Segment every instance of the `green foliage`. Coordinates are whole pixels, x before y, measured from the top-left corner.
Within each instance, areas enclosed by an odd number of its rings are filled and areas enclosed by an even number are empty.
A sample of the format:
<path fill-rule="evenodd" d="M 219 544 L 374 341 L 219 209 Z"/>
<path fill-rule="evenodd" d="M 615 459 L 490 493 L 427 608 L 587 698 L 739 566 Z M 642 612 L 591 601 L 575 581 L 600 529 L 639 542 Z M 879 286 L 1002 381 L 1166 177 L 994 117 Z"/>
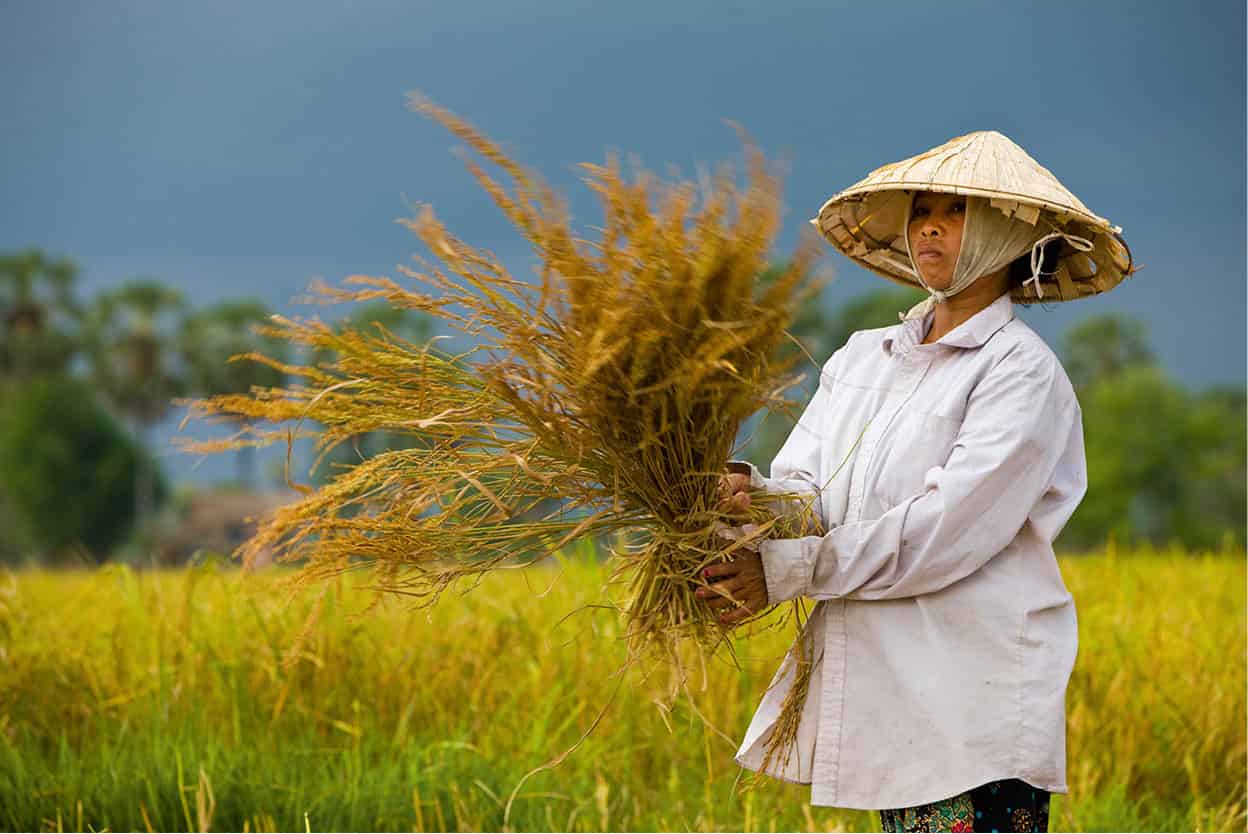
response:
<path fill-rule="evenodd" d="M 16 379 L 24 379 L 43 374 L 54 373 L 66 373 L 78 348 L 72 333 L 63 329 L 48 327 L 34 328 L 11 328 L 0 341 L 0 376 Z"/>
<path fill-rule="evenodd" d="M 6 532 L 11 554 L 29 549 L 58 559 L 80 545 L 101 562 L 128 536 L 134 520 L 136 471 L 143 453 L 96 403 L 94 392 L 84 383 L 51 375 L 0 388 L 0 486 L 3 508 L 11 525 Z M 163 484 L 157 476 L 154 487 L 158 496 L 163 490 Z"/>
<path fill-rule="evenodd" d="M 1156 360 L 1148 343 L 1147 329 L 1143 322 L 1125 315 L 1111 313 L 1087 317 L 1074 325 L 1063 336 L 1061 352 L 1065 369 L 1073 385 L 1080 390 L 1091 384 L 1114 378 L 1130 368 L 1154 366 Z"/>
<path fill-rule="evenodd" d="M 1190 397 L 1183 439 L 1190 453 L 1184 467 L 1183 509 L 1175 520 L 1174 537 L 1193 546 L 1210 547 L 1228 535 L 1232 542 L 1244 543 L 1248 514 L 1248 438 L 1244 427 L 1248 425 L 1245 388 L 1214 388 Z"/>
<path fill-rule="evenodd" d="M 1187 405 L 1181 392 L 1156 368 L 1138 367 L 1086 388 L 1080 397 L 1088 472 L 1088 491 L 1063 534 L 1063 544 L 1087 548 L 1111 533 L 1121 541 L 1133 534 L 1156 540 L 1173 527 L 1188 451 L 1177 441 L 1187 417 Z"/>
<path fill-rule="evenodd" d="M 1214 547 L 1227 536 L 1233 542 L 1243 542 L 1248 501 L 1246 486 L 1245 397 L 1244 388 L 1219 388 L 1191 393 L 1169 379 L 1155 363 L 1144 322 L 1119 314 L 1105 314 L 1087 318 L 1071 328 L 1063 339 L 1063 363 L 1080 396 L 1088 469 L 1089 491 L 1061 537 L 1063 546 L 1093 547 L 1111 534 L 1121 541 L 1142 540 L 1158 544 L 1177 539 L 1190 547 Z"/>

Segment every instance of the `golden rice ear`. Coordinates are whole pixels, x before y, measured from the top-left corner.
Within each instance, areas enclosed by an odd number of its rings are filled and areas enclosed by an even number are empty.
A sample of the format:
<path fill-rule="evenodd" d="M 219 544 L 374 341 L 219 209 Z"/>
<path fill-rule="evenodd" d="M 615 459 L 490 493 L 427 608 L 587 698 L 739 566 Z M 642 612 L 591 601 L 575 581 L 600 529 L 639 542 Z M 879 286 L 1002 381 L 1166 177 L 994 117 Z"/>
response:
<path fill-rule="evenodd" d="M 581 538 L 632 534 L 614 556 L 631 658 L 676 664 L 685 650 L 714 651 L 730 638 L 695 592 L 698 569 L 734 555 L 715 532 L 727 519 L 716 508 L 718 479 L 743 423 L 758 410 L 796 406 L 783 396 L 796 380 L 785 330 L 821 281 L 809 273 L 817 252 L 810 236 L 768 286 L 759 286 L 781 221 L 781 185 L 759 150 L 746 141 L 747 179 L 739 185 L 724 167 L 709 188 L 662 180 L 641 169 L 626 178 L 615 157 L 583 168 L 604 209 L 598 236 L 587 241 L 572 229 L 565 205 L 550 188 L 463 120 L 417 96 L 412 106 L 466 142 L 468 171 L 502 213 L 529 240 L 540 263 L 541 288 L 512 276 L 500 260 L 454 235 L 427 206 L 403 221 L 429 251 L 416 270 L 400 266 L 401 279 L 356 275 L 318 295 L 336 302 L 382 301 L 423 312 L 475 344 L 459 355 L 397 339 L 392 333 L 305 323 L 283 324 L 277 332 L 329 357 L 287 369 L 297 381 L 273 392 L 195 402 L 199 416 L 269 421 L 277 428 L 258 432 L 263 443 L 310 431 L 321 456 L 372 431 L 402 435 L 414 444 L 365 457 L 261 521 L 247 551 L 270 550 L 281 561 L 300 561 L 299 581 L 321 582 L 363 565 L 377 568 L 374 590 L 431 605 L 448 587 L 469 587 L 487 572 L 530 564 Z M 794 523 L 759 502 L 748 513 L 758 536 L 780 536 Z M 214 446 L 214 451 L 258 441 L 250 436 Z"/>

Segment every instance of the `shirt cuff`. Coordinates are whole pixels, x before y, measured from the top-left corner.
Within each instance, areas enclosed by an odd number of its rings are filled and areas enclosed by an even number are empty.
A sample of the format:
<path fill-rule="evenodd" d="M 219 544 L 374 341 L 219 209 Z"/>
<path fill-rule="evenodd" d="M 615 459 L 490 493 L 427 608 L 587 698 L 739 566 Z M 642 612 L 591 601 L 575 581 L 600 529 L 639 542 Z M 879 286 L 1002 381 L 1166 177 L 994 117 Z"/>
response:
<path fill-rule="evenodd" d="M 759 543 L 759 552 L 763 567 L 769 606 L 794 599 L 804 594 L 812 579 L 815 555 L 820 538 L 815 537 L 764 540 Z"/>
<path fill-rule="evenodd" d="M 739 474 L 748 474 L 750 478 L 750 485 L 752 489 L 761 490 L 767 488 L 767 482 L 765 478 L 754 464 L 743 460 L 728 460 L 728 471 Z"/>

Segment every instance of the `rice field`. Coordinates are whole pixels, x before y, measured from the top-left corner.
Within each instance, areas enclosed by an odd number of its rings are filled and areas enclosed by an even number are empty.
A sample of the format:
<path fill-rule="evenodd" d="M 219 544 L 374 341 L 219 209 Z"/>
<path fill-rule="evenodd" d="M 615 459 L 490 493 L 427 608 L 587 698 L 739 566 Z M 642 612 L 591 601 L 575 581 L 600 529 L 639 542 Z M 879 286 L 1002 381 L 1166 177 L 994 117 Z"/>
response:
<path fill-rule="evenodd" d="M 792 633 L 778 628 L 737 642 L 739 668 L 722 659 L 709 665 L 693 700 L 662 706 L 667 681 L 615 674 L 625 656 L 618 614 L 601 606 L 606 572 L 587 548 L 565 556 L 558 567 L 495 573 L 466 595 L 448 594 L 435 608 L 416 611 L 398 601 L 355 619 L 368 600 L 363 573 L 326 585 L 319 623 L 290 665 L 282 661 L 319 594 L 309 589 L 286 605 L 269 572 L 249 578 L 213 562 L 181 571 L 135 572 L 119 565 L 94 573 L 33 572 L 0 574 L 0 829 L 153 831 L 510 830 L 879 831 L 876 813 L 810 807 L 807 788 L 770 781 L 746 792 L 731 754 Z M 1112 550 L 1062 558 L 1062 571 L 1079 609 L 1080 651 L 1068 696 L 1069 794 L 1053 797 L 1051 829 L 1078 831 L 1244 830 L 1247 825 L 1245 555 Z M 560 764 L 523 777 L 576 743 L 601 713 L 599 724 Z"/>

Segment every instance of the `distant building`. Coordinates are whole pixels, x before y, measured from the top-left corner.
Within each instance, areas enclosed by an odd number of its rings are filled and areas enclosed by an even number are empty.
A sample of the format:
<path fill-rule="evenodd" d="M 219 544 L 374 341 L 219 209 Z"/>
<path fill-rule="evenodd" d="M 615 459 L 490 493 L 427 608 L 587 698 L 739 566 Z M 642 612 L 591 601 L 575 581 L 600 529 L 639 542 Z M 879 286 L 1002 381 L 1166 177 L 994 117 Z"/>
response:
<path fill-rule="evenodd" d="M 190 493 L 154 537 L 153 552 L 160 563 L 166 565 L 183 565 L 199 550 L 217 552 L 227 557 L 256 531 L 256 520 L 272 510 L 296 500 L 301 496 L 292 490 L 261 492 L 204 489 Z M 266 551 L 259 554 L 255 565 L 258 569 L 273 563 L 272 554 Z M 241 560 L 231 558 L 231 563 L 241 567 Z"/>

